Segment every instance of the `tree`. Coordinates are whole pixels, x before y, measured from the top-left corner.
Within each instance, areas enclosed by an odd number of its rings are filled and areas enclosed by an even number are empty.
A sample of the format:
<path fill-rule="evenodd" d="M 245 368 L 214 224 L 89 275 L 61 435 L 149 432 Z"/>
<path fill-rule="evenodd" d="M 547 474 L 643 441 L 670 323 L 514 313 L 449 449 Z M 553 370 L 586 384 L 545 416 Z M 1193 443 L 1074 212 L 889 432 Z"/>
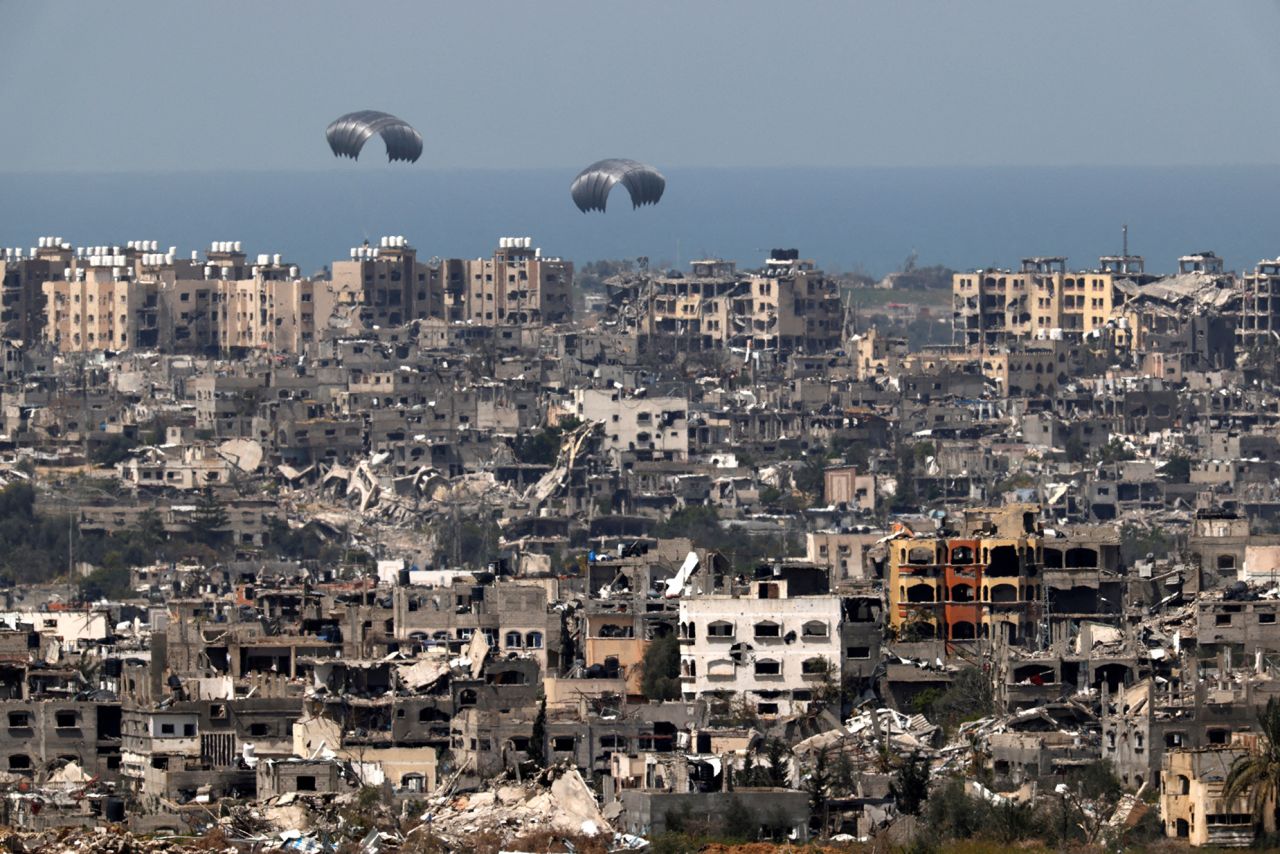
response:
<path fill-rule="evenodd" d="M 547 703 L 546 696 L 542 695 L 537 715 L 533 724 L 528 753 L 533 764 L 539 768 L 547 766 L 547 735 L 546 731 L 547 711 Z"/>
<path fill-rule="evenodd" d="M 1136 459 L 1136 453 L 1122 440 L 1113 436 L 1106 445 L 1101 447 L 1097 452 L 1099 461 L 1105 464 L 1128 461 Z"/>
<path fill-rule="evenodd" d="M 1062 842 L 1067 842 L 1074 828 L 1079 831 L 1088 845 L 1098 844 L 1109 831 L 1108 820 L 1113 813 L 1122 793 L 1122 787 L 1109 761 L 1102 760 L 1093 762 L 1077 771 L 1068 782 L 1057 787 L 1060 799 Z"/>
<path fill-rule="evenodd" d="M 654 701 L 679 699 L 681 695 L 679 672 L 680 659 L 679 642 L 674 633 L 669 633 L 650 641 L 646 648 L 641 665 L 642 670 L 641 691 L 646 698 Z"/>
<path fill-rule="evenodd" d="M 916 457 L 913 448 L 910 444 L 900 443 L 897 448 L 896 459 L 896 477 L 897 485 L 891 502 L 893 506 L 915 506 L 918 499 L 915 481 Z"/>
<path fill-rule="evenodd" d="M 80 589 L 82 598 L 87 601 L 96 601 L 102 599 L 114 600 L 127 597 L 132 593 L 130 569 L 114 566 L 112 567 L 99 567 L 80 581 Z"/>
<path fill-rule="evenodd" d="M 790 787 L 789 749 L 783 740 L 776 738 L 768 740 L 765 746 L 765 759 L 768 764 L 765 768 L 769 786 L 784 788 Z"/>
<path fill-rule="evenodd" d="M 845 750 L 841 749 L 837 758 L 834 771 L 834 786 L 836 791 L 845 796 L 850 796 L 854 793 L 857 775 L 854 765 L 849 755 Z"/>
<path fill-rule="evenodd" d="M 1225 782 L 1223 800 L 1228 802 L 1242 796 L 1247 796 L 1259 821 L 1267 804 L 1271 804 L 1276 828 L 1280 831 L 1280 702 L 1273 696 L 1257 714 L 1261 734 L 1252 750 L 1234 762 Z"/>
<path fill-rule="evenodd" d="M 167 535 L 162 517 L 154 508 L 148 508 L 138 516 L 136 532 L 138 543 L 146 548 L 157 549 L 166 541 Z"/>
<path fill-rule="evenodd" d="M 136 441 L 122 433 L 116 433 L 95 444 L 90 450 L 89 455 L 90 460 L 100 466 L 110 468 L 127 459 L 130 453 L 137 445 Z"/>
<path fill-rule="evenodd" d="M 796 487 L 813 501 L 821 500 L 825 487 L 825 473 L 827 465 L 827 455 L 826 448 L 820 444 L 816 444 L 808 450 L 801 467 L 794 473 L 793 479 Z"/>
<path fill-rule="evenodd" d="M 1121 560 L 1130 567 L 1134 561 L 1145 558 L 1146 554 L 1152 554 L 1157 559 L 1166 557 L 1177 548 L 1178 543 L 1174 536 L 1162 529 L 1149 525 L 1126 522 L 1120 525 L 1120 544 Z"/>
<path fill-rule="evenodd" d="M 830 790 L 831 778 L 828 747 L 823 747 L 815 756 L 814 765 L 805 782 L 805 789 L 809 796 L 809 804 L 811 817 L 821 820 L 825 828 L 825 811 Z"/>
<path fill-rule="evenodd" d="M 905 814 L 918 815 L 927 799 L 930 776 L 928 762 L 918 753 L 912 753 L 900 767 L 890 787 L 890 791 L 896 801 L 899 810 Z"/>
<path fill-rule="evenodd" d="M 967 666 L 956 673 L 950 686 L 944 690 L 933 688 L 924 689 L 912 699 L 913 708 L 926 716 L 932 721 L 950 729 L 965 721 L 991 714 L 994 708 L 994 701 L 992 687 L 989 677 L 979 667 Z"/>
<path fill-rule="evenodd" d="M 521 463 L 550 466 L 554 464 L 560 447 L 560 429 L 549 427 L 537 432 L 517 436 L 512 445 L 516 457 Z"/>
<path fill-rule="evenodd" d="M 1171 456 L 1159 470 L 1159 475 L 1172 484 L 1189 484 L 1193 459 L 1182 452 L 1177 452 Z"/>
<path fill-rule="evenodd" d="M 190 525 L 193 538 L 198 542 L 209 547 L 214 547 L 224 537 L 225 529 L 229 522 L 229 517 L 220 501 L 211 488 L 206 487 L 200 494 L 190 518 Z"/>
<path fill-rule="evenodd" d="M 744 760 L 743 767 L 739 776 L 742 785 L 750 787 L 762 784 L 762 769 L 756 765 L 753 752 L 748 751 Z"/>

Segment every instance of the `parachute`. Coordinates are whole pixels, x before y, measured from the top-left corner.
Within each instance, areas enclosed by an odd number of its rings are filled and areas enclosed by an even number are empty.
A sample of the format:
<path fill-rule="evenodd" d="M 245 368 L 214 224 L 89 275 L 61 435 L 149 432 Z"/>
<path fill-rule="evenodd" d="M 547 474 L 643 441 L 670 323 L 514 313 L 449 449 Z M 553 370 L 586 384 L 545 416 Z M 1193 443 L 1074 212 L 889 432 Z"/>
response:
<path fill-rule="evenodd" d="M 590 165 L 575 178 L 571 186 L 571 195 L 578 208 L 585 213 L 592 210 L 605 211 L 608 195 L 616 184 L 621 183 L 628 189 L 634 209 L 647 204 L 657 204 L 665 190 L 665 177 L 650 165 L 627 159 L 605 159 Z"/>
<path fill-rule="evenodd" d="M 326 130 L 326 138 L 334 154 L 357 159 L 365 143 L 375 134 L 381 135 L 385 143 L 389 162 L 400 160 L 416 162 L 423 151 L 423 137 L 411 125 L 395 116 L 379 111 L 366 110 L 346 114 L 333 121 Z"/>

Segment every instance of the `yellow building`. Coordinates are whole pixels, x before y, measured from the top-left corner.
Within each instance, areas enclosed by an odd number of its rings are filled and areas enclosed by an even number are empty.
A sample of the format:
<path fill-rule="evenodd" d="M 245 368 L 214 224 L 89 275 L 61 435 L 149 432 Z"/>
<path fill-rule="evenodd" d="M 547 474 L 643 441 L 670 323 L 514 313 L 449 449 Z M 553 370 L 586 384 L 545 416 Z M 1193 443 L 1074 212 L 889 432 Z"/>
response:
<path fill-rule="evenodd" d="M 1032 505 L 1013 505 L 967 514 L 964 530 L 969 533 L 950 537 L 899 536 L 888 543 L 888 578 L 889 623 L 896 631 L 922 639 L 935 638 L 951 641 L 1000 640 L 1019 644 L 1033 636 L 1041 613 L 1043 552 L 1038 525 L 1033 521 L 1039 510 Z"/>
<path fill-rule="evenodd" d="M 1076 338 L 1104 327 L 1111 316 L 1115 301 L 1114 282 L 1116 273 L 1106 270 L 1074 272 L 1067 270 L 1065 257 L 1033 257 L 1023 259 L 1021 271 L 989 269 L 953 275 L 953 303 L 956 332 L 968 346 L 995 346 L 1020 338 Z"/>
<path fill-rule="evenodd" d="M 1184 840 L 1192 846 L 1247 847 L 1253 845 L 1258 827 L 1268 833 L 1275 833 L 1274 812 L 1270 804 L 1264 805 L 1258 821 L 1247 796 L 1228 800 L 1224 798 L 1225 781 L 1235 761 L 1248 754 L 1257 736 L 1237 735 L 1235 744 L 1197 749 L 1165 750 L 1160 775 L 1160 811 L 1167 836 Z"/>

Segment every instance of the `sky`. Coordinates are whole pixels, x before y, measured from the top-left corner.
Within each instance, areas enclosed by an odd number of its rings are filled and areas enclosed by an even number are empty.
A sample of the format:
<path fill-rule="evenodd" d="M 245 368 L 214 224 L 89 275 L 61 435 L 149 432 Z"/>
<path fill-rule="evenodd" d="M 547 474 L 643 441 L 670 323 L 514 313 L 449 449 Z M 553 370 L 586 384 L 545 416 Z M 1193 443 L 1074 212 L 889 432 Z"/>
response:
<path fill-rule="evenodd" d="M 416 125 L 426 138 L 422 164 L 441 169 L 562 169 L 609 156 L 632 157 L 666 168 L 711 167 L 1157 166 L 1277 164 L 1280 7 L 1276 2 L 1190 2 L 1186 0 L 1075 0 L 1069 3 L 985 0 L 967 2 L 710 0 L 474 0 L 379 2 L 375 0 L 131 0 L 127 3 L 0 0 L 0 98 L 6 131 L 0 135 L 0 173 L 336 169 L 353 165 L 333 160 L 322 131 L 337 114 L 364 108 L 391 111 Z M 388 170 L 380 150 L 359 167 Z"/>

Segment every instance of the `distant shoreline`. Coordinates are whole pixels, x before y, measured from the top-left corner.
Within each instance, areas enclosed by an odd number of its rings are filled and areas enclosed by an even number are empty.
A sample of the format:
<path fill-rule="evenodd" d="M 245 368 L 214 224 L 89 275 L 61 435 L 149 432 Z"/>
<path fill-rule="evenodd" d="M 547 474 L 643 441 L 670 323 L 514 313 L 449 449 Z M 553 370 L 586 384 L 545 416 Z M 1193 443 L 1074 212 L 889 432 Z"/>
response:
<path fill-rule="evenodd" d="M 347 255 L 349 247 L 388 233 L 408 235 L 424 256 L 478 257 L 489 252 L 502 235 L 529 235 L 544 252 L 581 262 L 648 255 L 656 266 L 686 265 L 694 257 L 719 255 L 752 266 L 773 246 L 793 246 L 828 269 L 880 276 L 895 269 L 914 250 L 921 265 L 942 264 L 963 270 L 986 265 L 1015 266 L 1024 255 L 1067 255 L 1074 266 L 1091 267 L 1099 255 L 1119 252 L 1121 224 L 1130 225 L 1130 251 L 1146 256 L 1148 271 L 1170 272 L 1181 254 L 1210 249 L 1226 259 L 1229 269 L 1248 270 L 1261 258 L 1280 256 L 1280 166 L 1026 167 L 719 168 L 667 169 L 668 190 L 660 206 L 632 212 L 623 194 L 613 196 L 608 214 L 583 215 L 572 206 L 567 191 L 573 170 L 437 170 L 370 163 L 334 170 L 266 172 L 0 174 L 9 204 L 0 209 L 0 245 L 30 245 L 37 235 L 59 233 L 77 245 L 152 238 L 183 251 L 206 248 L 209 240 L 238 239 L 254 252 L 279 252 L 308 272 Z"/>

